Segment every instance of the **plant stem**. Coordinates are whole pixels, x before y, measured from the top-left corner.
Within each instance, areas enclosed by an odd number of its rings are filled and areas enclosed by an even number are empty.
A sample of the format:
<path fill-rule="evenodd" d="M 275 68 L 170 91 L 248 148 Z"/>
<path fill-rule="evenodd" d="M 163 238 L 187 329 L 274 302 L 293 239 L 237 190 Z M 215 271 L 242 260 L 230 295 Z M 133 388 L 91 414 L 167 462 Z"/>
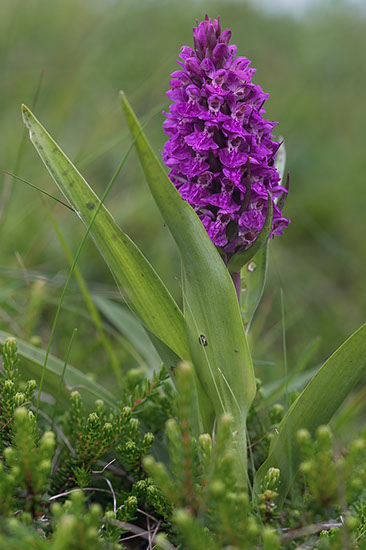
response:
<path fill-rule="evenodd" d="M 239 306 L 240 306 L 241 286 L 241 276 L 240 271 L 236 272 L 231 272 L 230 274 L 234 284 L 238 300 Z"/>

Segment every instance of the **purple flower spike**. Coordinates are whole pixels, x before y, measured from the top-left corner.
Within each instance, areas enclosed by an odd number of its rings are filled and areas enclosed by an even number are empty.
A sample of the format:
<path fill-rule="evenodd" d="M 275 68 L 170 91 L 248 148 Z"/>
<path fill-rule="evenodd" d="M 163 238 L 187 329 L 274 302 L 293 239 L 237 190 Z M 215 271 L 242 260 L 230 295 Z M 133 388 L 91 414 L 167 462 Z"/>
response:
<path fill-rule="evenodd" d="M 280 143 L 274 141 L 272 133 L 275 123 L 262 118 L 265 112 L 263 105 L 268 98 L 259 85 L 253 84 L 252 79 L 255 70 L 248 68 L 250 61 L 244 57 L 236 57 L 236 46 L 229 46 L 231 32 L 227 30 L 221 32 L 220 22 L 207 17 L 193 29 L 194 49 L 184 46 L 181 50 L 179 65 L 182 69 L 172 73 L 171 88 L 167 93 L 172 102 L 163 128 L 170 139 L 165 143 L 163 158 L 165 163 L 171 170 L 169 176 L 184 200 L 188 201 L 198 214 L 208 234 L 215 245 L 223 249 L 228 258 L 250 247 L 263 227 L 268 207 L 268 192 L 273 202 L 273 217 L 271 237 L 281 234 L 289 222 L 282 214 L 277 202 L 279 197 L 284 197 L 288 190 L 279 184 L 280 177 L 274 163 Z"/>

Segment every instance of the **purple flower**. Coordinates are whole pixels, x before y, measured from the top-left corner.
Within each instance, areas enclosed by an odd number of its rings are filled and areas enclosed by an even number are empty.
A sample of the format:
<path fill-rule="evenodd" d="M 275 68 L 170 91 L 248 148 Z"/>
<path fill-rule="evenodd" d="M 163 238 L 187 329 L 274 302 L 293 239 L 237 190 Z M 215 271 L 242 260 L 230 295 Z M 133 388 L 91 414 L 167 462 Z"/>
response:
<path fill-rule="evenodd" d="M 236 57 L 236 45 L 229 45 L 231 33 L 228 29 L 221 33 L 220 20 L 212 20 L 207 17 L 193 29 L 194 49 L 182 46 L 179 62 L 181 69 L 172 73 L 168 95 L 172 101 L 164 123 L 164 130 L 169 138 L 164 147 L 163 160 L 171 170 L 169 176 L 184 200 L 188 201 L 198 214 L 208 234 L 215 245 L 223 248 L 229 257 L 250 247 L 263 227 L 268 207 L 268 192 L 273 202 L 273 217 L 271 237 L 281 234 L 289 222 L 276 204 L 280 196 L 284 197 L 288 191 L 278 183 L 280 179 L 274 163 L 280 143 L 274 140 L 272 133 L 275 123 L 265 119 L 263 104 L 269 97 L 258 85 L 251 83 L 255 69 L 248 68 L 251 61 L 244 57 Z"/>

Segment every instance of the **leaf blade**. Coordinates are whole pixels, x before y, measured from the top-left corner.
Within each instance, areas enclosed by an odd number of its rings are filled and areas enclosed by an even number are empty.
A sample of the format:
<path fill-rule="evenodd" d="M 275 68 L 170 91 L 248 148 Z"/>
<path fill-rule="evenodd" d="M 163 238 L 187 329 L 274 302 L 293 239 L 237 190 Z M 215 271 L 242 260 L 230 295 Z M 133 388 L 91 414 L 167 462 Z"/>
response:
<path fill-rule="evenodd" d="M 183 315 L 167 289 L 153 268 L 130 238 L 117 226 L 108 210 L 102 205 L 91 230 L 91 236 L 111 271 L 119 289 L 126 299 L 129 306 L 143 324 L 178 355 L 184 359 L 189 359 L 189 351 L 185 333 Z M 30 132 L 30 139 L 55 182 L 65 197 L 76 210 L 78 215 L 87 227 L 92 219 L 94 210 L 101 201 L 75 167 L 27 107 L 23 106 L 23 119 Z"/>
<path fill-rule="evenodd" d="M 346 397 L 366 371 L 366 324 L 364 324 L 344 342 L 322 366 L 286 414 L 279 427 L 279 435 L 274 438 L 268 457 L 257 472 L 255 483 L 256 490 L 260 490 L 260 484 L 266 473 L 270 467 L 276 467 L 280 469 L 281 475 L 281 482 L 277 502 L 281 505 L 291 485 L 301 459 L 298 447 L 296 445 L 296 434 L 299 429 L 306 428 L 313 434 L 318 426 L 328 423 Z M 291 453 L 287 452 L 290 444 Z M 289 464 L 289 454 L 291 458 L 291 464 Z"/>
<path fill-rule="evenodd" d="M 241 313 L 246 330 L 248 333 L 251 322 L 263 294 L 266 279 L 268 263 L 268 247 L 269 243 L 267 242 L 256 254 L 248 264 L 243 267 L 241 271 L 242 291 L 240 306 Z"/>
<path fill-rule="evenodd" d="M 144 173 L 155 201 L 180 251 L 183 265 L 185 314 L 187 334 L 193 362 L 199 379 L 214 405 L 217 414 L 228 412 L 232 413 L 236 421 L 236 428 L 240 423 L 241 437 L 245 437 L 245 418 L 255 393 L 254 373 L 234 286 L 228 271 L 199 218 L 190 205 L 182 199 L 153 152 L 149 143 L 141 131 L 141 127 L 136 116 L 123 93 L 121 93 L 124 112 L 133 137 L 136 141 L 136 147 Z M 201 345 L 201 334 L 206 338 L 208 345 Z M 242 445 L 240 453 L 246 458 L 246 447 Z"/>
<path fill-rule="evenodd" d="M 102 399 L 112 408 L 117 408 L 117 399 L 107 390 L 89 378 L 83 373 L 71 365 L 68 365 L 66 371 L 64 379 L 67 386 L 82 388 L 86 390 L 97 398 Z M 44 350 L 37 348 L 26 342 L 16 337 L 18 352 L 20 357 L 33 365 L 33 369 L 26 367 L 27 372 L 32 375 L 40 376 L 44 365 L 44 361 L 46 353 Z M 48 360 L 46 369 L 57 376 L 61 377 L 64 365 L 64 361 L 50 354 Z M 14 336 L 9 333 L 0 330 L 0 343 L 2 346 L 7 338 Z"/>
<path fill-rule="evenodd" d="M 93 296 L 93 301 L 106 319 L 110 323 L 117 329 L 120 334 L 127 338 L 132 345 L 143 358 L 151 370 L 158 370 L 162 362 L 156 350 L 152 344 L 141 324 L 129 310 L 121 305 L 100 296 Z"/>

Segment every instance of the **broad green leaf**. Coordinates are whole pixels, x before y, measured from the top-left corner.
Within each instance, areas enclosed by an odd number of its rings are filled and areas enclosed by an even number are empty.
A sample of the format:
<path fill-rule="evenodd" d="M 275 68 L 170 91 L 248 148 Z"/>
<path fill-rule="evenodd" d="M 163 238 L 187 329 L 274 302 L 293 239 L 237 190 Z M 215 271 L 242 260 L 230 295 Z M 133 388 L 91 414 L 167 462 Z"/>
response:
<path fill-rule="evenodd" d="M 106 207 L 102 205 L 91 229 L 91 236 L 110 269 L 122 294 L 126 299 L 128 305 L 145 326 L 177 354 L 181 359 L 189 359 L 189 351 L 185 332 L 183 315 L 165 286 L 150 264 L 130 238 L 118 227 Z M 30 138 L 52 177 L 65 197 L 75 209 L 78 215 L 86 226 L 91 222 L 95 208 L 101 203 L 99 199 L 82 176 L 30 111 L 23 105 L 23 115 L 24 121 L 29 130 Z"/>
<path fill-rule="evenodd" d="M 93 300 L 99 310 L 111 325 L 115 327 L 121 335 L 127 338 L 132 345 L 144 360 L 151 370 L 159 370 L 162 361 L 140 322 L 136 318 L 126 307 L 107 299 L 97 296 L 93 296 Z"/>
<path fill-rule="evenodd" d="M 268 240 L 272 229 L 273 211 L 273 203 L 269 193 L 268 194 L 268 208 L 265 220 L 262 228 L 256 239 L 250 247 L 243 252 L 234 255 L 230 260 L 228 264 L 228 270 L 232 273 L 240 271 L 243 266 L 249 263 L 260 250 L 264 247 Z"/>
<path fill-rule="evenodd" d="M 122 101 L 125 115 L 133 137 L 136 141 L 136 147 L 143 170 L 155 201 L 180 251 L 183 267 L 183 282 L 185 314 L 187 332 L 193 363 L 200 381 L 215 407 L 216 414 L 229 411 L 236 420 L 236 428 L 240 429 L 239 437 L 245 437 L 245 418 L 255 393 L 254 373 L 234 286 L 228 271 L 197 215 L 188 203 L 182 199 L 153 152 L 126 97 L 122 93 Z M 241 458 L 245 461 L 246 448 L 242 445 Z"/>
<path fill-rule="evenodd" d="M 313 434 L 320 425 L 327 424 L 350 392 L 366 371 L 366 323 L 341 345 L 338 349 L 323 365 L 288 411 L 279 427 L 279 435 L 274 438 L 268 457 L 257 472 L 255 483 L 255 489 L 259 492 L 261 482 L 270 467 L 279 468 L 281 473 L 281 482 L 277 502 L 282 505 L 301 461 L 301 457 L 296 440 L 298 430 L 304 428 Z"/>
<path fill-rule="evenodd" d="M 94 301 L 102 313 L 106 318 L 119 332 L 125 336 L 137 351 L 144 359 L 151 370 L 158 370 L 163 362 L 167 369 L 171 372 L 173 380 L 175 377 L 174 372 L 181 360 L 175 353 L 152 333 L 146 329 L 145 330 L 128 309 L 109 300 L 99 297 L 93 297 Z M 208 399 L 198 384 L 197 390 L 199 393 L 199 398 L 201 409 L 208 411 L 209 418 L 211 418 L 210 410 L 212 409 L 211 404 L 207 402 Z M 208 431 L 212 428 L 210 422 L 205 422 L 205 415 L 201 419 L 202 425 L 195 425 L 195 433 L 199 435 L 203 431 Z M 196 414 L 197 420 L 200 414 L 197 406 Z M 195 391 L 193 387 L 191 391 Z"/>
<path fill-rule="evenodd" d="M 247 332 L 249 331 L 250 326 L 252 319 L 262 297 L 266 279 L 268 260 L 268 249 L 269 243 L 268 243 L 260 249 L 250 262 L 241 269 L 241 289 L 242 289 L 240 305 L 242 319 Z"/>
<path fill-rule="evenodd" d="M 72 366 L 68 365 L 65 373 L 64 382 L 67 387 L 76 389 L 82 393 L 84 393 L 90 406 L 97 399 L 101 399 L 109 406 L 113 408 L 117 408 L 117 400 L 109 391 L 90 379 L 80 371 Z M 19 356 L 22 360 L 20 370 L 27 376 L 32 377 L 39 381 L 44 364 L 45 356 L 45 351 L 35 347 L 28 343 L 16 338 Z M 46 384 L 50 384 L 53 391 L 57 388 L 64 364 L 63 360 L 59 359 L 52 355 L 49 355 L 47 366 L 47 372 L 56 375 L 55 379 L 48 375 Z M 0 346 L 4 344 L 6 338 L 14 336 L 6 332 L 0 330 Z"/>

